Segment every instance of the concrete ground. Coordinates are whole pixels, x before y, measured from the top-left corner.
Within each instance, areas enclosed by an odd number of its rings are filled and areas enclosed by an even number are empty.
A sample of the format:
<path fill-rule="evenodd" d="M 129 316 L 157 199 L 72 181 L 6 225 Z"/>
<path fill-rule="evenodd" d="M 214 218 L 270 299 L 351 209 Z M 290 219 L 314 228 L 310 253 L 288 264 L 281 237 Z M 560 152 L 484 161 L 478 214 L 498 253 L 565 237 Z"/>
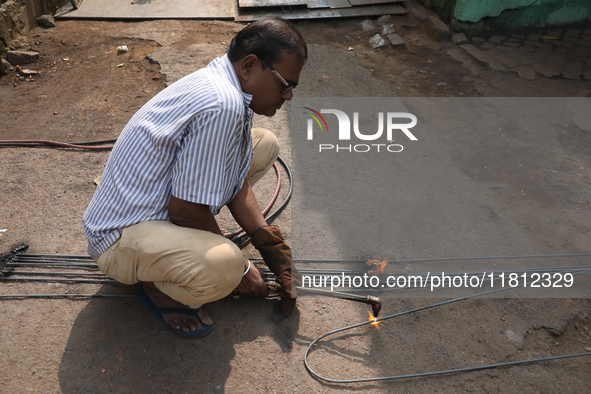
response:
<path fill-rule="evenodd" d="M 392 260 L 483 255 L 591 253 L 590 180 L 591 127 L 588 98 L 559 101 L 551 121 L 523 122 L 553 102 L 513 101 L 505 116 L 496 101 L 479 96 L 532 97 L 589 96 L 587 30 L 579 28 L 552 32 L 510 32 L 456 44 L 447 39 L 435 42 L 421 29 L 427 12 L 410 3 L 411 14 L 391 21 L 407 45 L 373 50 L 367 41 L 375 32 L 364 32 L 360 20 L 297 23 L 309 44 L 310 56 L 297 89 L 298 97 L 385 97 L 422 116 L 418 145 L 404 144 L 407 151 L 389 167 L 391 196 L 358 201 L 373 209 L 373 222 L 385 211 L 398 213 L 389 228 L 375 228 L 365 251 L 342 243 L 355 236 L 356 226 L 335 224 L 329 213 L 299 210 L 299 200 L 316 196 L 302 192 L 319 174 L 300 171 L 290 149 L 295 138 L 289 124 L 302 100 L 287 106 L 272 118 L 255 117 L 255 125 L 275 130 L 283 148 L 282 153 L 299 177 L 294 204 L 278 221 L 298 257 L 348 255 L 391 259 L 392 274 L 397 266 Z M 134 299 L 76 301 L 32 299 L 1 301 L 1 392 L 208 392 L 449 392 L 587 392 L 591 379 L 589 357 L 438 377 L 360 384 L 327 384 L 310 377 L 302 362 L 304 351 L 314 338 L 333 329 L 367 320 L 367 307 L 341 300 L 302 298 L 297 312 L 287 320 L 280 317 L 276 300 L 241 300 L 222 299 L 208 307 L 217 325 L 212 335 L 194 342 L 175 337 Z M 242 24 L 188 21 L 116 22 L 67 21 L 47 30 L 32 30 L 27 46 L 38 48 L 44 57 L 36 67 L 42 73 L 31 81 L 10 72 L 0 80 L 4 126 L 1 139 L 40 138 L 74 141 L 115 138 L 134 111 L 162 88 L 219 56 Z M 323 375 L 343 379 L 413 373 L 589 351 L 589 302 L 583 298 L 515 298 L 474 300 L 383 322 L 379 331 L 367 326 L 329 341 L 311 355 L 311 365 Z M 92 180 L 102 172 L 109 152 L 78 152 L 65 150 L 2 148 L 0 212 L 1 253 L 22 240 L 30 243 L 34 254 L 83 254 L 86 248 L 80 219 L 95 189 Z M 136 293 L 137 287 L 29 283 L 0 283 L 1 294 L 68 292 Z M 384 298 L 383 316 L 432 303 L 436 299 Z M 470 97 L 473 110 L 444 98 L 403 100 L 407 97 Z M 257 196 L 267 196 L 275 181 L 271 175 L 256 187 Z M 336 167 L 331 174 L 337 185 L 351 181 L 346 172 Z M 133 49 L 125 56 L 109 52 L 125 42 Z M 571 261 L 555 259 L 547 264 L 567 264 Z M 556 72 L 546 76 L 544 66 Z"/>

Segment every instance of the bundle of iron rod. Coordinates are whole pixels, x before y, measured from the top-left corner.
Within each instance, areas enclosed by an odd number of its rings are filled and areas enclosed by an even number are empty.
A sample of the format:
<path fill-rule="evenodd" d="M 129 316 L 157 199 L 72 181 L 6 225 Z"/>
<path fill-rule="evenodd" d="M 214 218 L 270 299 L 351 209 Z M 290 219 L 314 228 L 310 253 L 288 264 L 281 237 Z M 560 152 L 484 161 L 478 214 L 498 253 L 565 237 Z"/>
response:
<path fill-rule="evenodd" d="M 94 260 L 88 256 L 64 255 L 47 255 L 14 253 L 4 266 L 0 266 L 0 281 L 60 282 L 71 283 L 94 283 L 99 284 L 118 283 L 100 272 Z M 327 260 L 293 259 L 300 271 L 307 279 L 304 284 L 307 288 L 325 289 L 330 288 L 330 281 L 325 280 L 331 276 L 357 276 L 361 277 L 371 275 L 371 271 L 364 266 L 365 260 Z M 497 273 L 527 275 L 533 273 L 542 274 L 569 273 L 573 275 L 591 275 L 591 266 L 585 265 L 577 266 L 524 268 L 506 269 L 499 271 L 490 270 L 485 273 L 498 281 Z M 428 287 L 434 278 L 430 273 L 402 273 L 395 274 L 396 265 L 391 263 L 388 275 L 412 277 Z M 352 263 L 360 268 L 354 269 L 316 268 L 303 268 L 302 266 L 311 263 Z M 488 259 L 559 257 L 573 257 L 590 256 L 589 254 L 579 255 L 512 256 L 461 258 L 454 260 L 475 259 Z M 372 288 L 340 288 L 340 290 L 351 292 L 365 292 L 379 288 L 380 292 L 391 290 L 409 290 L 415 288 L 410 286 L 404 287 L 392 288 L 372 285 Z M 265 266 L 260 258 L 250 259 L 261 268 L 265 282 L 271 284 L 275 283 L 275 275 Z M 449 276 L 458 275 L 467 275 L 471 276 L 484 275 L 484 271 L 472 271 L 468 272 L 446 272 Z M 453 260 L 446 258 L 444 259 L 414 260 L 406 260 L 403 262 Z M 385 280 L 386 274 L 377 277 L 381 284 Z M 404 261 L 397 261 L 393 263 L 400 263 Z"/>

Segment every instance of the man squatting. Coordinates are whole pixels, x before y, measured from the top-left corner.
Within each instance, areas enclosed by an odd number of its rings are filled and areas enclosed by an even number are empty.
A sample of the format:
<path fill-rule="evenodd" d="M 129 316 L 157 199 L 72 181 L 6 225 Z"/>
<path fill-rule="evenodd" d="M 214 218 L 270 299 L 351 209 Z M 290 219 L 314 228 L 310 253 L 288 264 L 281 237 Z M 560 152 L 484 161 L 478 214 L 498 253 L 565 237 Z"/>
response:
<path fill-rule="evenodd" d="M 291 252 L 278 227 L 267 225 L 251 188 L 271 167 L 279 152 L 277 138 L 268 130 L 252 127 L 253 113 L 272 117 L 286 100 L 290 100 L 307 57 L 307 47 L 301 35 L 290 22 L 277 18 L 267 18 L 251 24 L 234 37 L 226 55 L 211 62 L 208 66 L 181 79 L 155 96 L 134 115 L 122 132 L 109 158 L 99 186 L 84 216 L 84 226 L 88 239 L 88 251 L 104 274 L 124 284 L 143 282 L 139 297 L 176 334 L 188 337 L 206 336 L 213 328 L 213 321 L 200 306 L 227 296 L 235 289 L 250 296 L 261 297 L 269 294 L 260 271 L 249 263 L 236 245 L 223 236 L 214 216 L 225 206 L 248 235 L 281 286 L 283 315 L 289 315 L 294 308 L 297 295 L 295 286 L 301 284 L 301 275 L 291 264 Z"/>

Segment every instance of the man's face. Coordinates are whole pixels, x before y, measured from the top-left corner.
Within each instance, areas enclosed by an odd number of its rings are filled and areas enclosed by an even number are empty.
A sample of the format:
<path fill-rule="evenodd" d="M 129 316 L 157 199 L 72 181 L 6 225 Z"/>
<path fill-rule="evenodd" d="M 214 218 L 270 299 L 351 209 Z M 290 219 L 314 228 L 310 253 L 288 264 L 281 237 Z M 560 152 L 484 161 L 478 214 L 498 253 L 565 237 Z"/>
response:
<path fill-rule="evenodd" d="M 257 63 L 254 77 L 249 85 L 248 93 L 253 95 L 250 107 L 257 114 L 268 116 L 273 116 L 286 100 L 291 100 L 293 93 L 289 87 L 286 91 L 286 86 L 282 79 L 290 86 L 298 83 L 301 70 L 303 66 L 298 60 L 296 55 L 289 53 L 285 53 L 282 57 L 280 61 L 270 65 L 270 67 L 266 63 L 263 71 L 263 62 L 260 58 Z"/>

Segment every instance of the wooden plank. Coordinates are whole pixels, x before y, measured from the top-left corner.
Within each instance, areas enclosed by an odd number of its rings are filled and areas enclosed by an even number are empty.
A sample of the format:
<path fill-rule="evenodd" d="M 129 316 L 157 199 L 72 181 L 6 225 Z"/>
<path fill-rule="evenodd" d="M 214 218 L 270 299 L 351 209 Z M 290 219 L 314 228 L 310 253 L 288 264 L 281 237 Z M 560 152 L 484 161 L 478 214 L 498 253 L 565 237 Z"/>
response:
<path fill-rule="evenodd" d="M 306 5 L 306 0 L 239 0 L 239 8 L 260 7 L 280 7 Z"/>
<path fill-rule="evenodd" d="M 75 10 L 71 2 L 67 2 L 55 15 L 55 19 L 181 19 L 233 19 L 236 13 L 236 0 L 177 0 L 139 1 L 123 0 L 75 0 L 79 7 Z"/>
<path fill-rule="evenodd" d="M 328 0 L 308 0 L 307 3 L 307 8 L 310 9 L 325 8 L 329 8 Z"/>
<path fill-rule="evenodd" d="M 239 8 L 238 15 L 234 20 L 238 22 L 250 22 L 255 21 L 269 15 L 274 15 L 279 16 L 285 19 L 297 20 L 335 18 L 361 17 L 368 16 L 395 15 L 405 15 L 409 12 L 405 8 L 396 4 L 391 5 L 382 5 L 336 9 L 292 10 L 292 12 L 284 13 L 281 9 L 277 10 L 270 9 L 268 10 L 247 10 L 245 12 Z"/>
<path fill-rule="evenodd" d="M 352 7 L 351 2 L 350 4 L 349 0 L 327 0 L 328 4 L 331 9 L 336 9 Z"/>
<path fill-rule="evenodd" d="M 352 6 L 358 6 L 371 5 L 382 4 L 399 2 L 403 2 L 405 0 L 349 0 Z"/>

